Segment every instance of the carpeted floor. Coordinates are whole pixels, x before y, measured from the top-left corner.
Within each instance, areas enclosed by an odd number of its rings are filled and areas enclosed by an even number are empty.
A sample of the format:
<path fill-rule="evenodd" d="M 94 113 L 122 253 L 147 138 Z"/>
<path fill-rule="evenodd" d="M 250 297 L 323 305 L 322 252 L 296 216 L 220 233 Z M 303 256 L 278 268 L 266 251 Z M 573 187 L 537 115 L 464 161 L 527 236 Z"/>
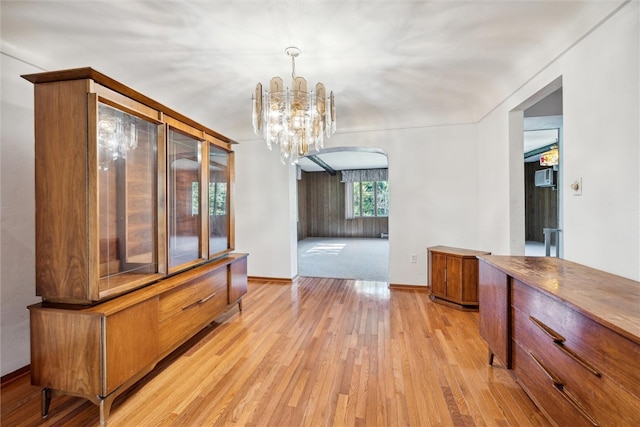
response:
<path fill-rule="evenodd" d="M 388 282 L 389 244 L 388 239 L 374 238 L 322 238 L 314 237 L 298 241 L 298 276 L 337 278 Z"/>

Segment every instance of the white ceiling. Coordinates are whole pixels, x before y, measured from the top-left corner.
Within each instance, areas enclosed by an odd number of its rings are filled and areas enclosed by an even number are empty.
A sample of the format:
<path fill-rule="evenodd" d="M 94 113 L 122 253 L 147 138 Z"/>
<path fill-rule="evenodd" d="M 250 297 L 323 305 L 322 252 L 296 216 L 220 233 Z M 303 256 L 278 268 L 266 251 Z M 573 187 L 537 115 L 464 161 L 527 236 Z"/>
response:
<path fill-rule="evenodd" d="M 314 84 L 319 81 L 335 93 L 337 109 L 337 133 L 347 133 L 477 122 L 525 82 L 594 27 L 624 1 L 534 0 L 345 1 L 261 0 L 212 1 L 1 1 L 1 53 L 46 71 L 89 66 L 239 142 L 257 140 L 251 125 L 251 95 L 257 82 L 267 83 L 272 76 L 282 76 L 286 82 L 291 74 L 290 62 L 283 49 L 297 45 L 303 52 L 296 62 L 296 73 Z"/>
<path fill-rule="evenodd" d="M 388 167 L 388 160 L 386 154 L 381 150 L 357 147 L 353 148 L 348 148 L 326 149 L 319 154 L 313 156 L 319 159 L 335 171 L 363 169 L 379 169 Z M 310 172 L 321 172 L 327 170 L 308 158 L 303 157 L 299 159 L 298 164 L 303 171 Z"/>

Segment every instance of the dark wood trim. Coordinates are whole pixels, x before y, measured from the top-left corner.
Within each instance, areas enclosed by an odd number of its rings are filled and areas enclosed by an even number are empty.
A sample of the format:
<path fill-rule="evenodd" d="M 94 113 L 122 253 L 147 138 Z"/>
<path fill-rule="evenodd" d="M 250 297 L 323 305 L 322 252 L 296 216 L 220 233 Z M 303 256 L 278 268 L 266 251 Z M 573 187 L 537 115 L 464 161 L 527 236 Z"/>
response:
<path fill-rule="evenodd" d="M 477 312 L 479 311 L 478 305 L 468 305 L 458 304 L 436 296 L 432 294 L 429 297 L 431 301 L 462 311 Z"/>
<path fill-rule="evenodd" d="M 268 277 L 252 276 L 248 276 L 248 282 L 256 284 L 263 284 L 286 285 L 291 285 L 295 279 L 281 278 Z"/>
<path fill-rule="evenodd" d="M 396 290 L 405 290 L 416 291 L 421 293 L 425 293 L 429 291 L 427 286 L 420 285 L 398 284 L 389 284 L 389 289 Z"/>
<path fill-rule="evenodd" d="M 30 364 L 25 366 L 7 374 L 1 377 L 0 386 L 3 388 L 24 377 L 30 375 Z"/>

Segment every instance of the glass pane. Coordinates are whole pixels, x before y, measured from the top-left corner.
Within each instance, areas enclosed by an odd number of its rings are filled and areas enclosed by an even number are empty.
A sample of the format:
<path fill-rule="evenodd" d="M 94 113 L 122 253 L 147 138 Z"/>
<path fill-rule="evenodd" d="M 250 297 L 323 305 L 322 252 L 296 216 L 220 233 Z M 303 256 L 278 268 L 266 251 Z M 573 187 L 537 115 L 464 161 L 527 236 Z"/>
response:
<path fill-rule="evenodd" d="M 157 162 L 156 151 L 158 136 L 157 125 L 116 109 L 105 104 L 99 103 L 98 110 L 98 175 L 99 270 L 101 291 L 120 286 L 157 272 L 156 235 L 156 190 Z"/>
<path fill-rule="evenodd" d="M 353 185 L 353 209 L 354 217 L 362 216 L 361 215 L 361 197 L 360 199 L 361 187 L 360 182 L 354 182 Z"/>
<path fill-rule="evenodd" d="M 201 142 L 198 140 L 170 129 L 168 143 L 168 191 L 169 249 L 169 268 L 174 267 L 191 261 L 195 261 L 201 258 L 200 249 L 200 213 L 199 204 L 201 187 L 199 183 L 200 175 L 200 160 Z"/>
<path fill-rule="evenodd" d="M 379 216 L 385 217 L 389 215 L 388 186 L 388 181 L 376 181 L 376 215 Z"/>
<path fill-rule="evenodd" d="M 229 247 L 229 228 L 228 224 L 229 210 L 228 206 L 229 168 L 229 154 L 225 150 L 210 144 L 209 165 L 209 194 L 208 198 L 209 202 L 209 255 L 211 256 L 226 251 Z"/>
<path fill-rule="evenodd" d="M 362 183 L 362 216 L 375 216 L 374 195 L 374 181 L 367 181 Z"/>

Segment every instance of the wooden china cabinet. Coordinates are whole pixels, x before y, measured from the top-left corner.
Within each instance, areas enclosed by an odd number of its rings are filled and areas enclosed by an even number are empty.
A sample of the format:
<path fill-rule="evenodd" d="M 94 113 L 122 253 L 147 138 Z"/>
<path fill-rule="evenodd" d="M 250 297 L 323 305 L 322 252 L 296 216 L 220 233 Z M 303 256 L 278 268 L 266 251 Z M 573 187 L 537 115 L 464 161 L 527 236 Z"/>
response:
<path fill-rule="evenodd" d="M 53 394 L 68 394 L 84 397 L 100 406 L 100 422 L 105 425 L 113 400 L 166 356 L 235 304 L 242 308 L 241 300 L 247 289 L 247 254 L 234 253 L 234 209 L 233 198 L 234 162 L 233 141 L 114 80 L 90 68 L 83 68 L 22 76 L 35 85 L 36 278 L 36 293 L 43 301 L 30 307 L 31 355 L 31 383 L 43 387 L 42 415 L 46 417 Z"/>

